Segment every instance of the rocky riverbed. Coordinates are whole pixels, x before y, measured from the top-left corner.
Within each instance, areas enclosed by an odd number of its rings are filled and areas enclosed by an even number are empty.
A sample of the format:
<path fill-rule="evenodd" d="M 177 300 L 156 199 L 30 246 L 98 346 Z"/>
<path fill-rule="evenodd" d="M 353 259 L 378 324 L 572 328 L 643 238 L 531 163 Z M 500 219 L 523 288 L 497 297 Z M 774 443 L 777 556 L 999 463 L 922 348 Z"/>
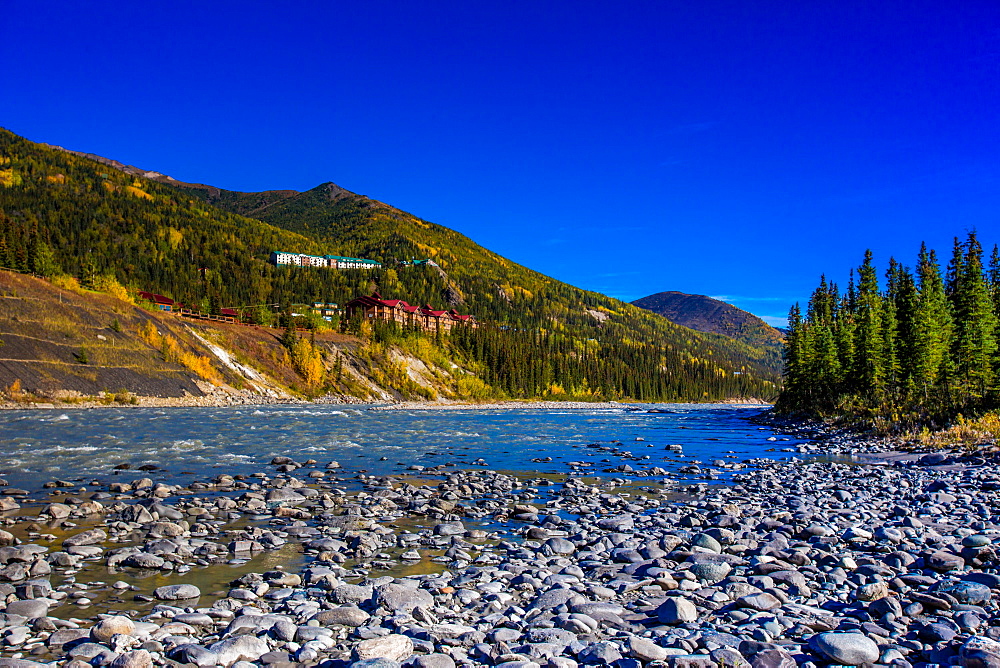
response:
<path fill-rule="evenodd" d="M 0 533 L 0 667 L 41 665 L 139 667 L 155 665 L 426 667 L 473 666 L 671 666 L 679 668 L 787 668 L 831 665 L 1000 667 L 1000 557 L 1000 475 L 996 456 L 933 454 L 897 462 L 882 456 L 859 462 L 803 456 L 803 461 L 712 462 L 730 474 L 730 484 L 718 485 L 709 471 L 704 482 L 583 478 L 582 472 L 544 479 L 442 465 L 391 477 L 345 476 L 338 464 L 276 458 L 251 477 L 224 475 L 182 487 L 156 482 L 156 471 L 134 473 L 100 489 L 52 480 L 44 500 L 26 490 L 0 488 L 6 530 Z M 885 450 L 883 445 L 843 438 L 800 448 L 805 453 Z M 220 588 L 199 586 L 199 574 L 226 565 L 243 570 Z M 286 564 L 265 560 L 267 555 L 288 555 Z M 638 462 L 627 478 L 646 473 Z"/>

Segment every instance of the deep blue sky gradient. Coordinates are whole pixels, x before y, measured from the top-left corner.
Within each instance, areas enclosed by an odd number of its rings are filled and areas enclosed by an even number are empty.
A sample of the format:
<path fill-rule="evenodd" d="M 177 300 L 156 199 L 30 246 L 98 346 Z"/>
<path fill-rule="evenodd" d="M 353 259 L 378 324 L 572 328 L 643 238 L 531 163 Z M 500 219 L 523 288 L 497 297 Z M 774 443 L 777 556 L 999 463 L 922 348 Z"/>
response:
<path fill-rule="evenodd" d="M 975 227 L 986 246 L 1000 241 L 1000 3 L 992 1 L 646 2 L 182 2 L 134 3 L 8 0 L 0 4 L 0 125 L 31 139 L 92 152 L 191 181 L 237 190 L 308 189 L 328 180 L 460 231 L 494 251 L 561 280 L 629 300 L 667 289 L 712 295 L 778 322 L 793 301 L 806 299 L 823 271 L 842 283 L 869 246 L 883 270 L 890 254 L 911 265 L 922 239 L 948 257 L 952 237 Z"/>

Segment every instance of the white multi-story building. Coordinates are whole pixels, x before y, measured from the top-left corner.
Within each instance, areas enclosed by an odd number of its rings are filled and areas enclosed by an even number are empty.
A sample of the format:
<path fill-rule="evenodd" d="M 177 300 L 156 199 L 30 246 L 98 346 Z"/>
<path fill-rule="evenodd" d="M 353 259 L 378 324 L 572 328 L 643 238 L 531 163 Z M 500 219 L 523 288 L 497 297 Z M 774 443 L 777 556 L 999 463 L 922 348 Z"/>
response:
<path fill-rule="evenodd" d="M 338 269 L 353 269 L 380 268 L 383 264 L 374 260 L 330 255 L 320 256 L 313 256 L 304 254 L 276 251 L 271 253 L 270 262 L 278 267 L 283 265 L 309 267 L 322 267 Z"/>

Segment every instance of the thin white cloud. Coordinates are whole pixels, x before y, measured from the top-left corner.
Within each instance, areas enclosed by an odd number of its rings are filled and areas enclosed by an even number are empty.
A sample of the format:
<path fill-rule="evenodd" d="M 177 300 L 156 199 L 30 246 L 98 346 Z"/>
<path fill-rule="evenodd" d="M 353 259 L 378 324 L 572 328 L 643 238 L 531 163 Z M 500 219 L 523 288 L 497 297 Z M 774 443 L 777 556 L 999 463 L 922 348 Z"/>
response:
<path fill-rule="evenodd" d="M 765 322 L 773 327 L 780 328 L 784 328 L 788 326 L 788 322 L 787 317 L 771 316 L 766 316 L 758 315 L 758 317 Z"/>

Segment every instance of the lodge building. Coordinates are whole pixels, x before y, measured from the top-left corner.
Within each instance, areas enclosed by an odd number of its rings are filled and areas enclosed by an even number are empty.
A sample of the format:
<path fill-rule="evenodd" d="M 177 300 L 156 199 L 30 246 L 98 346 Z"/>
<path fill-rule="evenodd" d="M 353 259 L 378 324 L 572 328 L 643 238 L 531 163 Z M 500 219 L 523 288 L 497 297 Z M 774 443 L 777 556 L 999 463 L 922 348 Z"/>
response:
<path fill-rule="evenodd" d="M 381 268 L 383 264 L 374 260 L 331 255 L 315 256 L 305 254 L 280 251 L 271 252 L 270 262 L 277 266 L 319 267 L 338 269 L 362 269 Z"/>
<path fill-rule="evenodd" d="M 449 332 L 456 326 L 478 327 L 478 323 L 473 315 L 462 315 L 453 310 L 435 310 L 428 305 L 415 306 L 398 299 L 383 299 L 377 291 L 370 296 L 361 296 L 345 304 L 347 319 L 360 318 L 367 320 L 377 320 L 390 321 L 432 332 Z"/>

